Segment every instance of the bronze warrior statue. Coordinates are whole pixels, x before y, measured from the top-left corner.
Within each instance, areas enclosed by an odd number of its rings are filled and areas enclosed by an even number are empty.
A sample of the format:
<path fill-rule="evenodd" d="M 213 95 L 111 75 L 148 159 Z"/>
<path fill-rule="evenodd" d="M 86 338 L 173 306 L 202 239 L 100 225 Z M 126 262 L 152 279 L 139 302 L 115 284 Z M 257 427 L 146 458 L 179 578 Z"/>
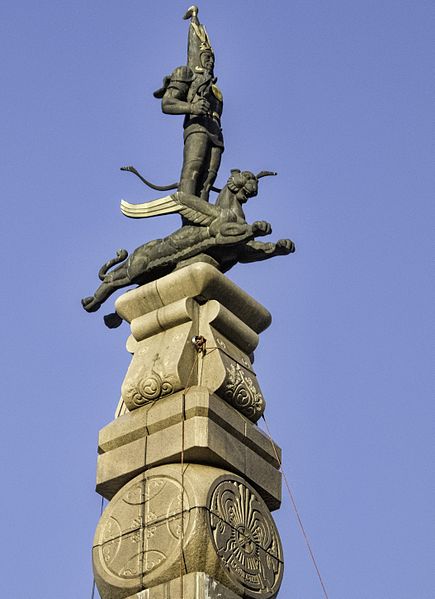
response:
<path fill-rule="evenodd" d="M 185 14 L 184 19 L 191 18 L 188 40 L 188 65 L 175 68 L 170 76 L 165 77 L 162 88 L 153 93 L 156 98 L 162 98 L 162 111 L 167 114 L 184 115 L 184 148 L 183 163 L 178 190 L 201 198 L 207 202 L 210 190 L 217 176 L 224 145 L 220 121 L 223 107 L 222 95 L 216 84 L 217 79 L 214 75 L 214 66 L 215 58 L 206 29 L 198 20 L 198 8 L 192 5 Z"/>

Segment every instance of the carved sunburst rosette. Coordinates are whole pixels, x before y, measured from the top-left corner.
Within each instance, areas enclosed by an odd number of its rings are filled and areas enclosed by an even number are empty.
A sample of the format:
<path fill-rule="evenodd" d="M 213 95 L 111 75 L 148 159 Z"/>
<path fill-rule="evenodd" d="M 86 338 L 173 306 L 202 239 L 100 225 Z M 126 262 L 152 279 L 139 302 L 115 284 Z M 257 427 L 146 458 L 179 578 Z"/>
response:
<path fill-rule="evenodd" d="M 235 583 L 243 587 L 244 596 L 261 599 L 271 599 L 277 595 L 281 582 L 283 571 L 283 559 L 281 543 L 277 529 L 267 507 L 251 486 L 235 476 L 228 475 L 217 480 L 210 490 L 208 502 L 210 531 L 216 551 L 225 569 Z"/>

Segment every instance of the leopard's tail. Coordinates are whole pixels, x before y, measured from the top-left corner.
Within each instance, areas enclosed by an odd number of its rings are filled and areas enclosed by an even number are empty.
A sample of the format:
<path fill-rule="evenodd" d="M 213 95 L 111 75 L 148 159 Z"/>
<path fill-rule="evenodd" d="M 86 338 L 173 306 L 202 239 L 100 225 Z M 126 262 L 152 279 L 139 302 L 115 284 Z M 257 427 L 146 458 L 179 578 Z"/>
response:
<path fill-rule="evenodd" d="M 128 256 L 127 250 L 123 249 L 119 249 L 116 253 L 116 257 L 106 262 L 100 269 L 98 275 L 100 280 L 104 282 L 106 276 L 109 269 L 118 264 L 124 261 Z"/>

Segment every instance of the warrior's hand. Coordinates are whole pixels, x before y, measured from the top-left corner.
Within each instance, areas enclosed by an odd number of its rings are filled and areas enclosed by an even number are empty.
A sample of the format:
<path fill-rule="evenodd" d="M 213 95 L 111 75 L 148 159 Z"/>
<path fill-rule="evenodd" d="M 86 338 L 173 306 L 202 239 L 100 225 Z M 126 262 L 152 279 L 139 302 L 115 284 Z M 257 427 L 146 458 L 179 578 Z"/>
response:
<path fill-rule="evenodd" d="M 272 229 L 271 224 L 265 221 L 255 221 L 252 226 L 252 229 L 255 236 L 259 236 L 268 235 L 272 232 Z"/>
<path fill-rule="evenodd" d="M 199 100 L 190 104 L 190 110 L 192 115 L 205 115 L 209 114 L 210 110 L 210 105 L 208 101 L 204 98 L 200 98 Z"/>

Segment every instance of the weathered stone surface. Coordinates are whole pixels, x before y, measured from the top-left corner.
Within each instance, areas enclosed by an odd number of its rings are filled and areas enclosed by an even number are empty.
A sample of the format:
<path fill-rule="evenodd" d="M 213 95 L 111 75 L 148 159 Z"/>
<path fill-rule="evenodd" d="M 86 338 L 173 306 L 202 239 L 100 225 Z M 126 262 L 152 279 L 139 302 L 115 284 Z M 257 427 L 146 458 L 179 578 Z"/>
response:
<path fill-rule="evenodd" d="M 185 401 L 185 419 L 195 416 L 204 416 L 210 418 L 259 454 L 278 469 L 281 458 L 281 450 L 277 444 L 274 450 L 270 439 L 264 432 L 233 408 L 216 396 L 211 394 L 205 387 L 194 386 L 184 391 L 158 401 L 150 403 L 137 410 L 127 413 L 116 419 L 100 430 L 98 452 L 103 453 L 146 435 L 154 433 L 182 421 L 182 398 L 184 393 Z"/>
<path fill-rule="evenodd" d="M 113 499 L 105 511 L 97 527 L 93 550 L 94 575 L 102 599 L 121 599 L 175 579 L 181 575 L 200 571 L 205 573 L 238 595 L 251 599 L 273 599 L 278 592 L 283 572 L 283 557 L 278 533 L 267 507 L 252 487 L 241 478 L 224 470 L 193 464 L 173 464 L 152 469 L 130 481 Z"/>
<path fill-rule="evenodd" d="M 160 464 L 177 462 L 181 460 L 182 439 L 184 439 L 184 460 L 228 469 L 243 476 L 257 489 L 271 510 L 278 509 L 281 499 L 281 474 L 279 470 L 280 449 L 256 426 L 219 398 L 210 394 L 205 387 L 193 387 L 184 394 L 179 393 L 124 415 L 112 422 L 100 431 L 97 473 L 97 491 L 109 500 L 127 482 L 144 470 Z"/>
<path fill-rule="evenodd" d="M 118 298 L 115 303 L 117 312 L 123 319 L 130 323 L 136 318 L 184 298 L 195 298 L 202 302 L 212 299 L 216 299 L 233 313 L 237 315 L 252 329 L 259 334 L 271 324 L 271 315 L 264 307 L 224 275 L 211 265 L 199 262 L 174 272 L 156 281 L 127 292 Z"/>
<path fill-rule="evenodd" d="M 183 596 L 187 599 L 238 599 L 242 597 L 236 594 L 232 591 L 203 572 L 195 572 L 172 580 L 166 583 L 149 588 L 134 594 L 126 599 L 179 599 Z"/>

